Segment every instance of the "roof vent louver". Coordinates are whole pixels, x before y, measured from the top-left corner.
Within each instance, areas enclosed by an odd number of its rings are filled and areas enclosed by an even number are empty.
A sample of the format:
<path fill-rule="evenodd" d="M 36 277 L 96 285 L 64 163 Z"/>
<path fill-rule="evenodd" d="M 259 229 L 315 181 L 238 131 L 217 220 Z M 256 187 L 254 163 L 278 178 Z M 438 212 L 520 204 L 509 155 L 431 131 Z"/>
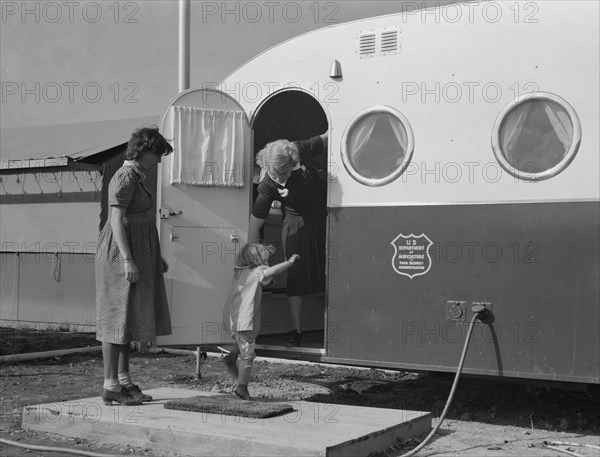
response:
<path fill-rule="evenodd" d="M 386 52 L 392 52 L 397 50 L 398 46 L 398 36 L 397 29 L 393 31 L 389 31 L 381 33 L 381 51 L 385 53 Z"/>
<path fill-rule="evenodd" d="M 364 34 L 359 37 L 359 52 L 361 56 L 373 55 L 376 51 L 376 36 L 373 32 L 369 34 Z"/>
<path fill-rule="evenodd" d="M 361 32 L 358 37 L 357 44 L 358 48 L 357 53 L 360 59 L 401 53 L 401 40 L 400 29 L 396 26 L 393 27 L 388 27 L 377 30 L 370 30 Z"/>

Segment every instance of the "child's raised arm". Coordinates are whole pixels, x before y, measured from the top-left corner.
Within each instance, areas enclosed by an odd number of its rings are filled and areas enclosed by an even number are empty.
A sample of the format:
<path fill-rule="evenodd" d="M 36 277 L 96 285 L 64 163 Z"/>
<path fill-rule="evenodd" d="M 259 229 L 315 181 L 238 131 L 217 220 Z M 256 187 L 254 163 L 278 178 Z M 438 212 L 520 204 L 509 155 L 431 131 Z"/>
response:
<path fill-rule="evenodd" d="M 267 268 L 264 271 L 263 276 L 265 280 L 270 279 L 277 275 L 282 273 L 294 265 L 295 262 L 300 258 L 298 254 L 293 254 L 288 260 Z"/>

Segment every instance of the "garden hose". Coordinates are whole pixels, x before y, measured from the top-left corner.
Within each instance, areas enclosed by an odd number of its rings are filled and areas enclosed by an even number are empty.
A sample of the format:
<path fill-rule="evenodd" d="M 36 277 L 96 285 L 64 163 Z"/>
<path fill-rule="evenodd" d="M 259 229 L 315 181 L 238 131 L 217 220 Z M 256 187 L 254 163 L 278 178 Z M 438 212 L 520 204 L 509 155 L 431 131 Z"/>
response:
<path fill-rule="evenodd" d="M 458 382 L 464 363 L 475 321 L 478 319 L 484 321 L 489 314 L 489 310 L 484 305 L 476 305 L 472 307 L 473 315 L 468 330 L 462 352 L 457 370 L 451 390 L 445 406 L 440 416 L 438 424 L 434 428 L 420 444 L 409 452 L 405 454 L 402 454 L 402 457 L 409 457 L 413 456 L 423 448 L 437 432 L 440 427 L 451 404 L 455 393 Z"/>
<path fill-rule="evenodd" d="M 61 447 L 57 447 L 34 445 L 19 442 L 0 438 L 0 443 L 25 449 L 30 450 L 42 451 L 47 452 L 58 452 L 67 453 L 92 457 L 118 457 L 114 454 L 104 454 L 98 453 L 82 450 L 65 448 Z"/>

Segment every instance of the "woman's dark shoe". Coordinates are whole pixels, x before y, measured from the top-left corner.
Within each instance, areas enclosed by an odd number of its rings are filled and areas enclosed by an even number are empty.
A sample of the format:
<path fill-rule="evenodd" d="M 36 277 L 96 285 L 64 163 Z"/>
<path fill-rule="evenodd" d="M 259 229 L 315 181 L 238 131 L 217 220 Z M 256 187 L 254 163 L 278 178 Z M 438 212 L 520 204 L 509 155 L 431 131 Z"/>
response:
<path fill-rule="evenodd" d="M 288 347 L 295 347 L 300 346 L 301 342 L 301 338 L 302 334 L 295 330 L 293 330 L 290 334 L 290 335 L 286 343 L 287 348 Z"/>
<path fill-rule="evenodd" d="M 236 353 L 235 357 L 231 354 L 227 354 L 223 359 L 228 371 L 232 376 L 233 377 L 237 379 L 239 375 L 239 370 L 237 364 L 237 355 Z"/>
<path fill-rule="evenodd" d="M 148 402 L 154 400 L 152 399 L 154 398 L 149 395 L 142 393 L 142 392 L 138 385 L 133 385 L 128 387 L 126 386 L 122 386 L 122 389 L 130 395 L 135 399 L 137 399 L 142 402 Z"/>
<path fill-rule="evenodd" d="M 142 401 L 140 399 L 133 397 L 123 386 L 120 392 L 116 392 L 105 389 L 104 388 L 101 396 L 102 400 L 105 405 L 110 405 L 114 402 L 124 405 L 141 405 Z"/>

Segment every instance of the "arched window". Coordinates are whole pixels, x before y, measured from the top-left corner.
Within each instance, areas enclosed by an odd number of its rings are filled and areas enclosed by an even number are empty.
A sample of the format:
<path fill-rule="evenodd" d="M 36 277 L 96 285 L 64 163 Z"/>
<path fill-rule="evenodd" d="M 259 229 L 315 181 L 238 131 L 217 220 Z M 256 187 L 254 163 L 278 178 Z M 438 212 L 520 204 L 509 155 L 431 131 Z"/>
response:
<path fill-rule="evenodd" d="M 413 132 L 407 120 L 399 111 L 387 106 L 374 106 L 366 109 L 358 113 L 350 122 L 343 135 L 341 147 L 343 163 L 350 175 L 360 183 L 370 186 L 381 186 L 389 183 L 396 179 L 403 173 L 411 159 L 414 147 Z"/>
<path fill-rule="evenodd" d="M 575 111 L 567 101 L 553 94 L 547 93 L 536 93 L 523 96 L 506 106 L 496 121 L 492 133 L 492 146 L 496 159 L 507 172 L 520 179 L 534 181 L 544 180 L 556 175 L 565 169 L 575 157 L 581 141 L 581 127 L 579 119 Z"/>

